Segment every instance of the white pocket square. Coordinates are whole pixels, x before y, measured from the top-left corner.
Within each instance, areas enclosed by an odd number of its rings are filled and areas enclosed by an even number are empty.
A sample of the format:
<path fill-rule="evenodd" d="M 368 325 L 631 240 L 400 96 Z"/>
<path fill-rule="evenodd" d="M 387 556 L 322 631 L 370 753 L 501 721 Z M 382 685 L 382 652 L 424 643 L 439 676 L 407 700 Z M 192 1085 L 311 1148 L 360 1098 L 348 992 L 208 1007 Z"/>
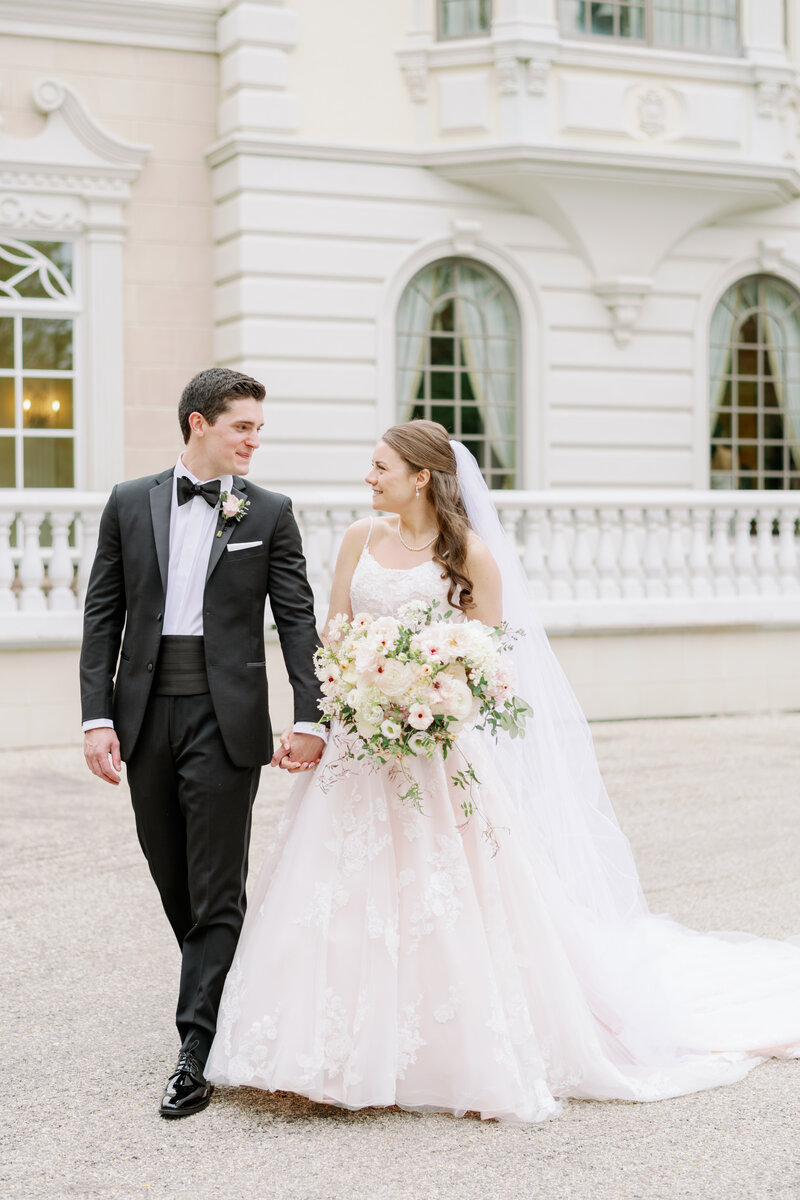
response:
<path fill-rule="evenodd" d="M 257 547 L 263 545 L 263 541 L 250 541 L 252 542 L 228 543 L 226 547 L 227 551 L 232 552 Z"/>

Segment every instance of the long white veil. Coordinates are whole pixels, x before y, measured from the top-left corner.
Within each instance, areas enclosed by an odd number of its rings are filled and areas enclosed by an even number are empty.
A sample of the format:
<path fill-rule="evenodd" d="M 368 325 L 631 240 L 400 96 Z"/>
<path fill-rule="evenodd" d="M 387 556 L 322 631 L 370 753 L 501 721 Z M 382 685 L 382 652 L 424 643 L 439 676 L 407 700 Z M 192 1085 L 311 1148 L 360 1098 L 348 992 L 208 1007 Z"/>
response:
<path fill-rule="evenodd" d="M 511 540 L 503 528 L 475 459 L 462 444 L 453 440 L 460 490 L 471 527 L 489 547 L 502 573 L 504 621 L 522 634 L 511 651 L 518 693 L 534 708 L 523 739 L 502 735 L 493 759 L 512 801 L 516 818 L 514 836 L 524 838 L 552 919 L 601 1029 L 609 1056 L 630 1079 L 650 1077 L 657 1068 L 673 1067 L 672 1092 L 724 1082 L 744 1074 L 760 1051 L 797 1054 L 800 1041 L 800 948 L 788 943 L 730 935 L 696 934 L 666 917 L 650 915 L 629 843 L 618 823 L 603 782 L 586 718 L 550 645 L 531 597 L 527 577 Z"/>

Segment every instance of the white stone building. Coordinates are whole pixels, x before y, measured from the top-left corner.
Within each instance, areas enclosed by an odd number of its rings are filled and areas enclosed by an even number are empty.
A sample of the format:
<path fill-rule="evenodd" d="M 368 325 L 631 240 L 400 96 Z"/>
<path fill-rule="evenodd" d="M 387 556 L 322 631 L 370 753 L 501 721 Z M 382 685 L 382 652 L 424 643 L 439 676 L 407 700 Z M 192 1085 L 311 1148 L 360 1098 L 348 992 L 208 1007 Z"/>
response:
<path fill-rule="evenodd" d="M 358 487 L 377 434 L 395 420 L 422 413 L 444 421 L 474 449 L 524 554 L 533 589 L 566 667 L 591 716 L 710 712 L 800 705 L 800 163 L 800 3 L 789 0 L 231 0 L 2 0 L 0 25 L 0 664 L 17 691 L 0 687 L 3 740 L 14 744 L 72 737 L 80 597 L 99 509 L 112 482 L 166 466 L 180 449 L 174 405 L 185 378 L 212 361 L 252 372 L 267 384 L 266 428 L 254 478 L 293 495 L 305 533 L 312 577 L 322 600 L 338 535 L 367 497 Z"/>

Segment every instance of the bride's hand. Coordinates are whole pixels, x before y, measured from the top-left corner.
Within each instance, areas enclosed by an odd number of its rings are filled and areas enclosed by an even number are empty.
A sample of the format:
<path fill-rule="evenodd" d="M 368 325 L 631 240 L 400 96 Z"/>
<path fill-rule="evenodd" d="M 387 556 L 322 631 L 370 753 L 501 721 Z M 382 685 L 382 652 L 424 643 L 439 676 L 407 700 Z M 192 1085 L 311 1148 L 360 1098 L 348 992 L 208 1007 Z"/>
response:
<path fill-rule="evenodd" d="M 282 761 L 290 752 L 290 742 L 291 728 L 287 727 L 281 734 L 278 744 L 275 748 L 270 765 L 274 767 L 281 765 Z"/>

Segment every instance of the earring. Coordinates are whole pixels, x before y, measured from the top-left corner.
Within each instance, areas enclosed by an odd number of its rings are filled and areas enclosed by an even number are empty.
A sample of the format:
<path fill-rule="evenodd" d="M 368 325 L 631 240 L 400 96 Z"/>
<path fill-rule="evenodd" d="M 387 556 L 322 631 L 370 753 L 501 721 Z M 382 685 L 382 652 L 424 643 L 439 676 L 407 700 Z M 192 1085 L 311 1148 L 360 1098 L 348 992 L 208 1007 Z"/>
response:
<path fill-rule="evenodd" d="M 418 499 L 420 495 L 420 492 L 418 484 L 415 489 L 416 497 Z"/>

